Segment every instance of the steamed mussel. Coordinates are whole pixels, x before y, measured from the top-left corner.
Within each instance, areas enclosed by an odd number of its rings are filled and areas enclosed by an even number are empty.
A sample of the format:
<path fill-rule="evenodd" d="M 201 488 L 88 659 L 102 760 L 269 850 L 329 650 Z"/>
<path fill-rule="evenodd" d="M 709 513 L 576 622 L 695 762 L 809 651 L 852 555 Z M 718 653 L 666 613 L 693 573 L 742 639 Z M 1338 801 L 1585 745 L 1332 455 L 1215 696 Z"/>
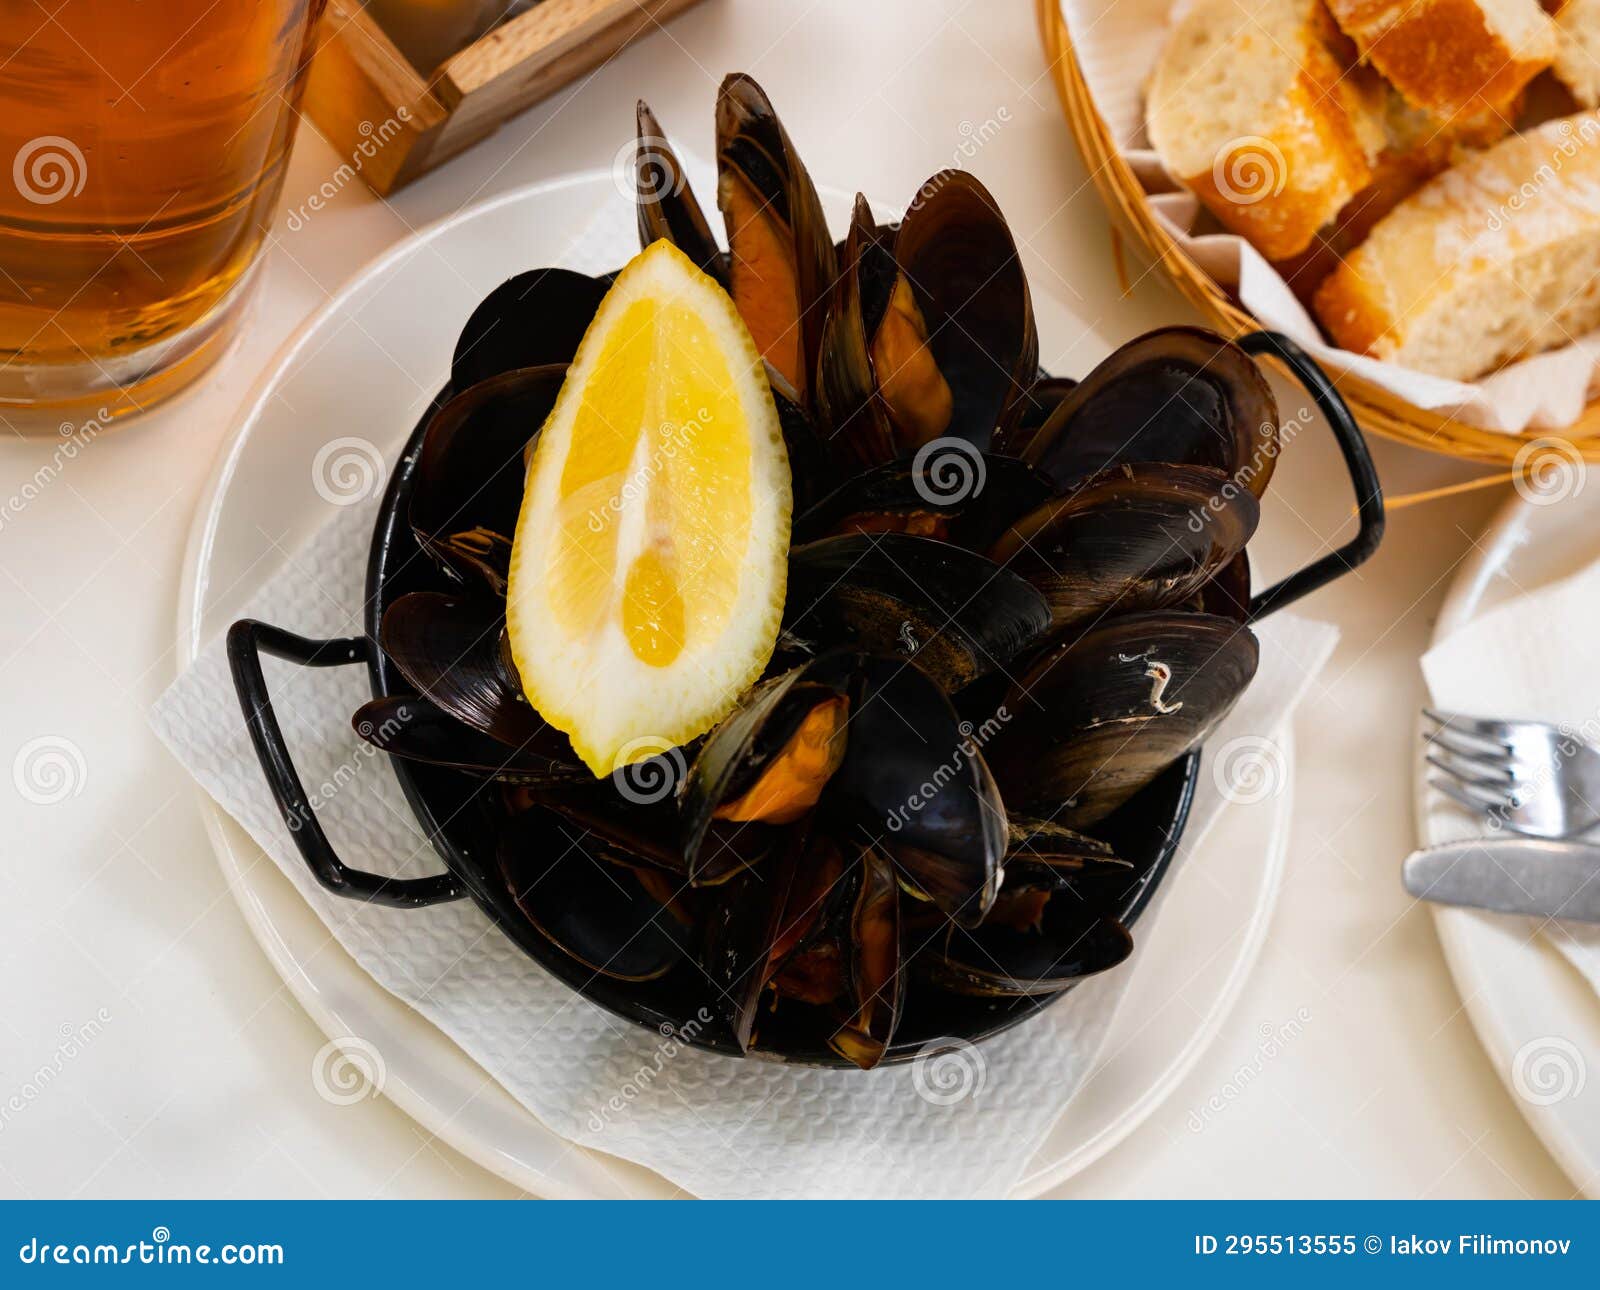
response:
<path fill-rule="evenodd" d="M 724 81 L 716 108 L 718 199 L 728 250 L 721 249 L 652 113 L 638 106 L 640 242 L 668 239 L 728 289 L 768 365 L 797 498 L 782 632 L 765 674 L 709 733 L 596 779 L 526 699 L 504 641 L 507 569 L 527 455 L 607 282 L 557 269 L 520 274 L 489 295 L 462 332 L 447 393 L 423 435 L 408 519 L 442 580 L 397 599 L 381 621 L 380 644 L 415 691 L 407 721 L 392 719 L 397 699 L 378 699 L 357 714 L 357 728 L 389 752 L 477 776 L 500 815 L 498 868 L 517 907 L 538 932 L 588 971 L 631 983 L 679 977 L 720 1013 L 739 1049 L 783 1053 L 795 1034 L 864 1069 L 891 1053 L 903 1018 L 1053 994 L 1128 957 L 1126 910 L 1147 873 L 1117 852 L 1123 810 L 1207 736 L 1249 683 L 1256 666 L 1246 551 L 1278 444 L 1273 396 L 1248 356 L 1211 333 L 1174 328 L 1133 341 L 1078 383 L 1041 374 L 1032 303 L 1014 239 L 993 197 L 968 173 L 934 175 L 899 224 L 881 224 L 859 197 L 845 238 L 832 240 L 814 185 L 764 92 L 744 75 Z"/>

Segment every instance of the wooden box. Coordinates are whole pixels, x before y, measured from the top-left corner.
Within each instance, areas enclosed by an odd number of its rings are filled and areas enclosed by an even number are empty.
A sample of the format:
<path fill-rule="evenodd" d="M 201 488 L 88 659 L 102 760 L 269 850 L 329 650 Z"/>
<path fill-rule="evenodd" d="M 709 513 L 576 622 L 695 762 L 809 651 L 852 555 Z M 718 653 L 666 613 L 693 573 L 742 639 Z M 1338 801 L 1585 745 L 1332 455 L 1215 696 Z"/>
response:
<path fill-rule="evenodd" d="M 390 193 L 487 136 L 507 120 L 592 69 L 697 0 L 545 0 L 486 34 L 427 75 L 413 67 L 358 0 L 328 0 L 305 93 L 304 107 L 318 129 L 378 194 Z"/>

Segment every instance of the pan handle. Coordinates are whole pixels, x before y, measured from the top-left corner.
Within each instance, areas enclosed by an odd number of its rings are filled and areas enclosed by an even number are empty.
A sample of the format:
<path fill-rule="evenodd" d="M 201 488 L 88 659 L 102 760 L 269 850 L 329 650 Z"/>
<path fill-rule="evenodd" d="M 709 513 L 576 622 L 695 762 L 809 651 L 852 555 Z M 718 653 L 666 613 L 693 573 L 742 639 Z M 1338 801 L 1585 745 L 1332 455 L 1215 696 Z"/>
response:
<path fill-rule="evenodd" d="M 315 815 L 289 753 L 266 686 L 260 655 L 264 653 L 309 667 L 332 667 L 369 661 L 369 644 L 364 636 L 314 641 L 253 619 L 245 619 L 234 623 L 227 634 L 227 654 L 245 722 L 277 807 L 311 873 L 324 888 L 340 896 L 389 907 L 417 908 L 458 899 L 467 894 L 463 883 L 451 872 L 420 878 L 390 878 L 350 868 L 337 857 Z"/>
<path fill-rule="evenodd" d="M 1342 396 L 1321 367 L 1293 340 L 1274 331 L 1257 331 L 1238 338 L 1237 344 L 1252 356 L 1266 354 L 1279 359 L 1290 370 L 1325 417 L 1341 449 L 1355 495 L 1360 529 L 1348 543 L 1252 597 L 1247 621 L 1254 622 L 1337 579 L 1366 561 L 1377 550 L 1385 529 L 1385 512 L 1380 482 L 1361 430 Z"/>

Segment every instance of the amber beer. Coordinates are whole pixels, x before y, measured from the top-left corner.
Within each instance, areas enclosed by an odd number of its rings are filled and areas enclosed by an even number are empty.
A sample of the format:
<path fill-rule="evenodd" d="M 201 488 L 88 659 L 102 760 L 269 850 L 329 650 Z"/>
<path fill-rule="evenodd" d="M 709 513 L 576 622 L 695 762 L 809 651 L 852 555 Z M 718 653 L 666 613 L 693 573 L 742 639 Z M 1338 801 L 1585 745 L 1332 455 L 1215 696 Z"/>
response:
<path fill-rule="evenodd" d="M 188 383 L 226 346 L 278 196 L 297 120 L 298 101 L 322 0 L 0 0 L 0 418 L 21 429 L 60 423 L 102 407 L 115 416 L 147 406 Z"/>

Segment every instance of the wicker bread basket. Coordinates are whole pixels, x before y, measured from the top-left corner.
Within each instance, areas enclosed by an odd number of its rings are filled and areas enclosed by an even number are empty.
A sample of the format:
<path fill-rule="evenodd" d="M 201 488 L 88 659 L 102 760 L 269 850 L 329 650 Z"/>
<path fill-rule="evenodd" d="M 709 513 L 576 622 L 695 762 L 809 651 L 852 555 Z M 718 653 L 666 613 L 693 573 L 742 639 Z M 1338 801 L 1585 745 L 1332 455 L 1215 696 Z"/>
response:
<path fill-rule="evenodd" d="M 1109 209 L 1119 215 L 1179 288 L 1217 330 L 1230 337 L 1258 329 L 1261 325 L 1196 265 L 1159 222 L 1146 203 L 1143 190 L 1125 159 L 1116 150 L 1108 127 L 1094 105 L 1057 0 L 1035 0 L 1045 54 L 1067 118 L 1092 177 Z M 1442 414 L 1421 409 L 1356 376 L 1341 374 L 1334 378 L 1364 428 L 1417 447 L 1489 464 L 1512 465 L 1527 443 L 1549 438 L 1549 431 L 1512 435 L 1474 427 Z M 1587 460 L 1600 461 L 1600 402 L 1591 402 L 1576 423 L 1560 432 Z"/>

